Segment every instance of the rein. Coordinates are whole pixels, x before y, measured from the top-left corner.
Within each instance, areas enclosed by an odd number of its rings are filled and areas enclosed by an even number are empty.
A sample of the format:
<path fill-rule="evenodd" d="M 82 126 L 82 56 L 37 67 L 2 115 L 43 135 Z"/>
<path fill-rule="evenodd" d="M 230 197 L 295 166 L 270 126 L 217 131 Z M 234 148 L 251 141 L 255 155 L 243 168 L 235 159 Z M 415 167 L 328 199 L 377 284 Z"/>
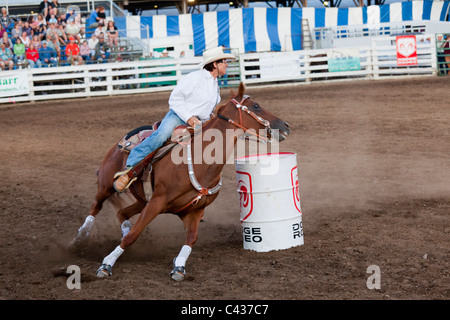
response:
<path fill-rule="evenodd" d="M 247 106 L 243 105 L 244 101 L 250 97 L 245 94 L 239 103 L 235 98 L 231 99 L 231 101 L 239 111 L 239 123 L 234 120 L 224 116 L 221 114 L 217 114 L 218 117 L 234 125 L 253 135 L 266 142 L 272 142 L 272 130 L 270 126 L 270 122 L 257 115 L 253 112 L 249 110 Z M 247 128 L 242 125 L 242 111 L 245 112 L 259 123 L 265 127 L 268 137 L 270 134 L 270 139 L 266 137 L 260 135 L 255 132 L 251 131 Z"/>
<path fill-rule="evenodd" d="M 233 98 L 231 101 L 239 111 L 239 123 L 234 120 L 224 116 L 221 114 L 217 114 L 218 117 L 244 130 L 244 132 L 247 132 L 266 142 L 271 142 L 272 138 L 272 130 L 270 126 L 270 122 L 257 115 L 253 112 L 249 110 L 247 106 L 243 105 L 244 101 L 250 97 L 245 94 L 240 102 Z M 190 144 L 187 144 L 187 154 L 188 170 L 189 178 L 193 187 L 198 191 L 197 196 L 185 205 L 174 212 L 175 214 L 184 210 L 190 206 L 196 205 L 203 197 L 203 196 L 212 195 L 218 192 L 222 185 L 222 176 L 217 185 L 211 188 L 204 188 L 198 181 L 195 176 L 192 160 L 191 148 Z M 265 128 L 267 133 L 267 138 L 258 134 L 250 130 L 242 125 L 242 112 L 245 112 L 259 123 Z M 269 134 L 271 138 L 268 138 Z"/>

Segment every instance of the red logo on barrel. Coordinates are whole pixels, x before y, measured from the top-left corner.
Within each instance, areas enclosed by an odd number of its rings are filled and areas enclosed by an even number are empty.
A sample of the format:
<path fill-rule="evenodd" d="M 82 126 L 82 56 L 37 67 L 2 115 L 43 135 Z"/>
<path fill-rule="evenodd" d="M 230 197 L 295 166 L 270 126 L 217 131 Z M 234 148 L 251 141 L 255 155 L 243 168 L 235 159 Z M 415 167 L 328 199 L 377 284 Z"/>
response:
<path fill-rule="evenodd" d="M 250 215 L 252 213 L 253 207 L 252 184 L 251 177 L 249 173 L 245 172 L 235 171 L 240 175 L 240 179 L 238 182 L 238 186 L 237 190 L 239 194 L 240 203 L 241 217 L 244 217 L 242 221 L 246 220 Z"/>
<path fill-rule="evenodd" d="M 295 166 L 291 171 L 291 181 L 293 193 L 293 197 L 294 205 L 298 212 L 301 214 L 300 194 L 299 190 L 299 186 L 298 173 L 297 166 Z"/>

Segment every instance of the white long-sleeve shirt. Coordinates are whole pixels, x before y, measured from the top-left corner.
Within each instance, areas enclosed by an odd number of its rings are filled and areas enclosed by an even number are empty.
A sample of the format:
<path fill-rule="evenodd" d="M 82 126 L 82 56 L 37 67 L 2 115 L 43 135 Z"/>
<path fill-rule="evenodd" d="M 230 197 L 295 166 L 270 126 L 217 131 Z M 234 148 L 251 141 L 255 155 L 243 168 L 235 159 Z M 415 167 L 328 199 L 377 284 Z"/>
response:
<path fill-rule="evenodd" d="M 208 70 L 202 69 L 197 71 L 192 72 L 181 79 L 174 90 L 172 92 L 169 99 L 169 108 L 175 112 L 185 123 L 190 117 L 195 116 L 203 122 L 208 120 L 215 107 L 221 100 L 217 77 L 215 79 Z"/>

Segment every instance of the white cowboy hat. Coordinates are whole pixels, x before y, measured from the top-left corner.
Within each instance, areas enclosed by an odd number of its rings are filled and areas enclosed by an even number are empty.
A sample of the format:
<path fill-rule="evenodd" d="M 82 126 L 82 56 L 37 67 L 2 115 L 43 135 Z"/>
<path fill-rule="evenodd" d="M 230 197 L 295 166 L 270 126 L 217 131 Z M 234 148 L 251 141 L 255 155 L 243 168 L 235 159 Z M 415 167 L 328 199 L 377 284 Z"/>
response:
<path fill-rule="evenodd" d="M 236 59 L 236 58 L 233 54 L 225 53 L 223 52 L 223 48 L 221 47 L 218 47 L 210 49 L 204 51 L 203 54 L 203 60 L 199 65 L 200 68 L 202 68 L 209 63 L 220 60 L 225 59 Z"/>

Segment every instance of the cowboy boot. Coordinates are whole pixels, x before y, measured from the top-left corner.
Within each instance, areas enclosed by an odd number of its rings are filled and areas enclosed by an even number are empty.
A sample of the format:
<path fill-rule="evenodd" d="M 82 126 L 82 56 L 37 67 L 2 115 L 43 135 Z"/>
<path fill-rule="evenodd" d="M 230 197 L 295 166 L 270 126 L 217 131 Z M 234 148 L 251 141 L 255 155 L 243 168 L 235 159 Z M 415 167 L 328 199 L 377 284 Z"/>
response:
<path fill-rule="evenodd" d="M 114 179 L 116 179 L 113 184 L 114 189 L 118 192 L 120 193 L 125 191 L 137 178 L 138 177 L 134 177 L 132 180 L 129 174 L 129 173 L 132 168 L 130 167 L 123 171 L 119 172 L 118 172 L 114 175 Z"/>

